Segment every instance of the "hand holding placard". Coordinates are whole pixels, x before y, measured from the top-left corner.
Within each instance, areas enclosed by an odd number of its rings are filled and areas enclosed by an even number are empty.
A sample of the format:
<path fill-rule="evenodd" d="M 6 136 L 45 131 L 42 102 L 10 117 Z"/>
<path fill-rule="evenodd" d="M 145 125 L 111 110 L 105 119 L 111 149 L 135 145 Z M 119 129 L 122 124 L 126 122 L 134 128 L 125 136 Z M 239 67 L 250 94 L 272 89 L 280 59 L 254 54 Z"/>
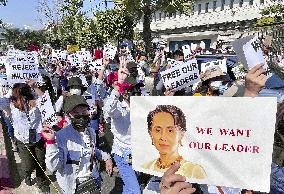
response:
<path fill-rule="evenodd" d="M 175 174 L 181 166 L 179 162 L 176 162 L 174 165 L 165 172 L 160 184 L 160 193 L 163 194 L 181 194 L 179 193 L 189 194 L 193 193 L 197 190 L 194 188 L 193 188 L 191 184 L 186 182 L 186 178 L 180 175 L 176 174 Z"/>
<path fill-rule="evenodd" d="M 265 70 L 263 69 L 263 65 L 259 65 L 261 64 L 257 65 L 250 70 L 246 76 L 245 87 L 245 92 L 244 96 L 250 97 L 254 97 L 259 95 L 258 94 L 263 87 L 264 87 L 267 80 L 267 76 L 265 74 L 264 76 Z"/>

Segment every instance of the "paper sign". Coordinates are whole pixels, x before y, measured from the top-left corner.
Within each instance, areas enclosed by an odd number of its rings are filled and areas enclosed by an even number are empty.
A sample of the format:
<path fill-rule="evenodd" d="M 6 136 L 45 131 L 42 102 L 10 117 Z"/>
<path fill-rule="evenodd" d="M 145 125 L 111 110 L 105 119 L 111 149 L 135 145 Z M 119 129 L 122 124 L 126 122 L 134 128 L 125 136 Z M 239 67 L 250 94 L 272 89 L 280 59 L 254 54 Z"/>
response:
<path fill-rule="evenodd" d="M 169 58 L 168 57 L 167 62 L 170 66 L 170 67 L 174 67 L 180 65 L 181 65 L 185 62 L 181 61 L 177 61 L 174 59 Z"/>
<path fill-rule="evenodd" d="M 177 91 L 195 83 L 196 83 L 200 80 L 199 76 L 199 72 L 198 65 L 196 60 L 193 60 L 186 62 L 181 65 L 178 65 L 170 69 L 161 72 L 161 78 L 166 88 L 170 88 L 174 91 Z"/>
<path fill-rule="evenodd" d="M 57 117 L 52 104 L 48 91 L 45 91 L 44 95 L 41 98 L 40 104 L 39 108 L 42 116 L 42 123 L 44 123 L 52 126 L 57 124 Z"/>
<path fill-rule="evenodd" d="M 89 66 L 90 70 L 95 71 L 100 71 L 102 68 L 102 59 L 98 59 L 93 62 L 89 63 Z"/>
<path fill-rule="evenodd" d="M 103 54 L 104 58 L 108 59 L 112 59 L 113 60 L 117 52 L 117 47 L 113 46 L 109 44 L 108 44 L 104 46 Z"/>
<path fill-rule="evenodd" d="M 184 54 L 184 58 L 185 60 L 189 60 L 189 59 L 191 55 L 191 49 L 189 45 L 185 45 L 181 47 L 183 48 L 182 49 Z"/>
<path fill-rule="evenodd" d="M 36 53 L 29 52 L 17 51 L 15 52 L 8 52 L 8 60 L 5 67 L 6 67 L 7 73 L 7 79 L 9 83 L 22 83 L 30 79 L 33 80 L 38 81 L 42 78 L 38 70 L 38 57 L 34 54 Z"/>
<path fill-rule="evenodd" d="M 255 37 L 252 39 L 243 46 L 244 55 L 245 55 L 248 67 L 250 69 L 257 65 L 258 64 L 265 64 L 266 62 L 264 58 L 264 56 L 259 39 L 256 37 Z"/>
<path fill-rule="evenodd" d="M 219 60 L 211 61 L 204 63 L 201 64 L 201 72 L 203 72 L 203 74 L 206 70 L 210 69 L 215 66 L 219 66 L 221 69 L 223 73 L 227 73 L 227 59 L 222 59 L 224 60 Z"/>
<path fill-rule="evenodd" d="M 276 117 L 277 103 L 276 98 L 272 97 L 241 98 L 213 97 L 187 97 L 183 96 L 179 97 L 148 97 L 131 97 L 131 132 L 132 162 L 134 170 L 161 177 L 173 161 L 180 161 L 181 167 L 177 173 L 186 176 L 189 182 L 203 184 L 223 186 L 258 191 L 269 193 L 270 188 L 270 178 L 274 137 Z"/>
<path fill-rule="evenodd" d="M 240 62 L 243 64 L 246 69 L 248 69 L 248 65 L 246 59 L 243 48 L 244 45 L 252 39 L 255 37 L 253 36 L 248 36 L 240 39 L 238 39 L 233 42 L 232 41 L 232 45 L 234 49 L 234 50 L 236 53 Z"/>

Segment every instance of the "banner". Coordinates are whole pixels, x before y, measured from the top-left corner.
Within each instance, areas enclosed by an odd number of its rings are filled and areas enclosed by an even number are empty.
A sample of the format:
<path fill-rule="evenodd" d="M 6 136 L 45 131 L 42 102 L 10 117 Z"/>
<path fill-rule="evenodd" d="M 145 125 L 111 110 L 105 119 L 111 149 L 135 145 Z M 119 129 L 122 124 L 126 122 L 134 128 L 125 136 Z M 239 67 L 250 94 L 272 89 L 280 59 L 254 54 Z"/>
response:
<path fill-rule="evenodd" d="M 40 104 L 39 108 L 42 116 L 42 123 L 45 124 L 50 125 L 52 126 L 57 124 L 57 117 L 52 104 L 48 91 L 45 91 L 44 95 L 41 98 Z"/>
<path fill-rule="evenodd" d="M 187 177 L 189 182 L 194 183 L 230 187 L 265 192 L 269 192 L 270 188 L 270 177 L 277 107 L 277 102 L 275 97 L 237 98 L 217 97 L 159 97 L 146 96 L 148 97 L 131 97 L 130 103 L 131 111 L 131 127 L 132 163 L 134 170 L 157 176 L 163 176 L 163 174 L 171 165 L 174 161 L 179 161 L 181 166 L 177 173 Z"/>
<path fill-rule="evenodd" d="M 172 89 L 174 91 L 180 90 L 188 86 L 192 85 L 196 83 L 200 80 L 199 76 L 199 72 L 198 65 L 196 59 L 195 60 L 191 60 L 179 65 L 174 66 L 174 67 L 167 70 L 161 72 L 161 78 L 163 82 L 165 87 L 168 88 Z"/>
<path fill-rule="evenodd" d="M 8 82 L 11 83 L 23 83 L 28 80 L 31 79 L 31 80 L 40 81 L 41 77 L 41 76 L 38 70 L 38 58 L 36 54 L 32 52 L 16 51 L 18 50 L 14 51 L 9 51 L 7 55 L 8 59 L 6 64 L 7 78 Z"/>

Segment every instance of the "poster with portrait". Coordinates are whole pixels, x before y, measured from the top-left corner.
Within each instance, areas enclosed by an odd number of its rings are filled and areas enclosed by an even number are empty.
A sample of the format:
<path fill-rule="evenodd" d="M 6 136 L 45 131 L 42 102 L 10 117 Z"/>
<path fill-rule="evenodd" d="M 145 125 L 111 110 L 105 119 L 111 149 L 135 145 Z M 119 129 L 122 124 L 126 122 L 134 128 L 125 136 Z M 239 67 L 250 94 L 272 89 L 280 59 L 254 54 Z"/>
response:
<path fill-rule="evenodd" d="M 178 97 L 146 97 L 131 97 L 131 123 L 132 163 L 135 170 L 160 177 L 174 162 L 179 161 L 181 166 L 177 173 L 187 177 L 191 183 L 195 183 L 230 187 L 265 192 L 269 192 L 270 188 L 270 178 L 277 104 L 276 98 L 268 97 L 247 98 L 209 97 L 188 97 L 184 96 Z"/>

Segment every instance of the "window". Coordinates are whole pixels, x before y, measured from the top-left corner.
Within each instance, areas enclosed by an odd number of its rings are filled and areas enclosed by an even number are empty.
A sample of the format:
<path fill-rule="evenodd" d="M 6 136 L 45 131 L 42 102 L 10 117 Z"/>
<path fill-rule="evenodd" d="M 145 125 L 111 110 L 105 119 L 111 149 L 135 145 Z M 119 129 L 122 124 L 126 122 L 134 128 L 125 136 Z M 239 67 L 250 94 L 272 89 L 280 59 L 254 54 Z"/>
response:
<path fill-rule="evenodd" d="M 159 13 L 159 20 L 163 19 L 162 18 L 162 13 Z"/>
<path fill-rule="evenodd" d="M 214 1 L 213 4 L 213 11 L 216 11 L 217 5 L 217 1 Z"/>
<path fill-rule="evenodd" d="M 250 0 L 249 3 L 249 5 L 253 5 L 253 0 Z"/>
<path fill-rule="evenodd" d="M 198 4 L 198 14 L 202 13 L 201 12 L 201 4 Z"/>
<path fill-rule="evenodd" d="M 230 9 L 232 9 L 234 5 L 234 0 L 230 0 Z"/>
<path fill-rule="evenodd" d="M 225 0 L 222 0 L 221 6 L 221 10 L 224 10 L 225 4 Z"/>
<path fill-rule="evenodd" d="M 175 18 L 177 17 L 177 13 L 175 11 L 173 14 L 174 19 Z"/>
<path fill-rule="evenodd" d="M 239 7 L 242 7 L 243 5 L 243 0 L 240 0 L 239 3 Z"/>
<path fill-rule="evenodd" d="M 205 13 L 208 13 L 209 7 L 209 2 L 205 4 Z"/>

